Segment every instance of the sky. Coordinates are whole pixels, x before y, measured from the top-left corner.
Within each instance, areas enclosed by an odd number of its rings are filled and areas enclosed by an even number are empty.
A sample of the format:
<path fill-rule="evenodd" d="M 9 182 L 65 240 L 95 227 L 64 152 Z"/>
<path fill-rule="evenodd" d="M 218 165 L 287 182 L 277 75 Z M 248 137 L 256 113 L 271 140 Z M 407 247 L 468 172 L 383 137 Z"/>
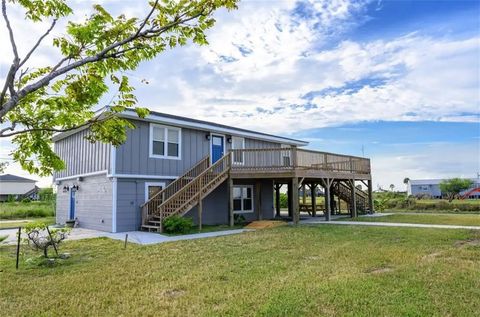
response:
<path fill-rule="evenodd" d="M 207 33 L 209 45 L 200 47 L 192 44 L 169 51 L 141 65 L 136 71 L 128 73 L 135 87 L 140 106 L 163 112 L 192 117 L 310 141 L 310 149 L 371 157 L 374 184 L 387 189 L 391 183 L 398 189 L 406 189 L 402 179 L 475 177 L 480 170 L 480 1 L 406 1 L 303 0 L 299 1 L 241 1 L 236 11 L 219 10 L 215 15 L 218 23 Z M 9 7 L 19 38 L 24 39 L 19 50 L 25 52 L 45 25 L 31 26 L 23 22 L 21 12 Z M 125 13 L 131 16 L 142 16 L 149 8 L 141 2 L 102 0 L 102 4 L 115 14 Z M 0 34 L 0 82 L 7 71 L 11 56 L 6 36 L 3 30 Z M 48 65 L 58 59 L 49 38 L 32 63 Z M 71 19 L 80 20 L 89 12 L 94 1 L 75 1 L 71 3 L 76 13 Z M 8 140 L 0 140 L 0 159 L 7 158 L 12 146 Z M 27 176 L 15 163 L 6 172 Z M 48 185 L 50 179 L 42 178 L 39 185 Z M 111 98 L 111 94 L 104 97 L 105 103 Z"/>

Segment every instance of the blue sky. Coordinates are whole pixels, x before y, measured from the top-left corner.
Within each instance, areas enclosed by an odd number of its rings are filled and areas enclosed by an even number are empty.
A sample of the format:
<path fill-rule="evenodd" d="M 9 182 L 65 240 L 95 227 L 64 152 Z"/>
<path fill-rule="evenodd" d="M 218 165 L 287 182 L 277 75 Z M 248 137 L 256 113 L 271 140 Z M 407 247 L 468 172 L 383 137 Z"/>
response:
<path fill-rule="evenodd" d="M 251 129 L 310 140 L 310 148 L 326 151 L 369 156 L 372 160 L 374 183 L 385 188 L 392 183 L 403 189 L 403 177 L 420 178 L 474 177 L 480 170 L 480 61 L 480 1 L 442 1 L 294 0 L 288 1 L 241 1 L 238 10 L 231 12 L 221 11 L 216 14 L 217 24 L 208 33 L 209 46 L 201 47 L 190 45 L 167 52 L 154 60 L 142 64 L 137 71 L 130 73 L 140 105 L 159 111 L 225 123 Z M 147 7 L 128 1 L 102 0 L 103 4 L 113 12 L 139 16 L 145 13 Z M 49 64 L 56 55 L 50 46 L 45 46 L 34 63 Z M 89 11 L 93 1 L 73 2 L 77 19 Z M 0 44 L 0 68 L 2 75 L 11 59 Z M 33 36 L 31 28 L 21 27 L 25 39 Z M 2 144 L 2 152 L 8 151 L 8 144 Z M 21 23 L 21 11 L 15 22 Z M 0 43 L 7 41 L 0 33 Z M 18 171 L 18 167 L 12 166 L 11 171 Z M 150 84 L 141 83 L 146 78 Z"/>

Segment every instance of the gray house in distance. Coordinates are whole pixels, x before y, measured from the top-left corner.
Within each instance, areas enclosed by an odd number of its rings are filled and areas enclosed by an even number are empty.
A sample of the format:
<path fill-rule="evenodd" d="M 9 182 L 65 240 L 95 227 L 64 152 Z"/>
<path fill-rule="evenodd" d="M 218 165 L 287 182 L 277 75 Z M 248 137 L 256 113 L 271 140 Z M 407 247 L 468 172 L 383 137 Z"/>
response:
<path fill-rule="evenodd" d="M 15 200 L 24 199 L 22 198 L 38 199 L 38 192 L 39 188 L 35 185 L 37 181 L 31 179 L 10 174 L 0 175 L 0 201 L 7 201 L 11 197 Z"/>
<path fill-rule="evenodd" d="M 421 180 L 409 180 L 407 190 L 407 195 L 420 196 L 424 196 L 424 195 L 439 199 L 443 197 L 442 193 L 439 186 L 443 179 L 425 179 Z M 460 193 L 461 197 L 465 196 L 465 198 L 476 199 L 480 199 L 480 190 L 474 190 L 476 189 L 480 189 L 480 178 L 471 178 L 473 185 L 468 189 Z"/>
<path fill-rule="evenodd" d="M 191 217 L 197 224 L 233 224 L 235 214 L 242 214 L 247 221 L 280 217 L 280 201 L 280 187 L 286 185 L 289 189 L 289 215 L 295 222 L 299 219 L 300 209 L 308 211 L 315 216 L 321 211 L 326 218 L 330 219 L 332 202 L 336 198 L 348 201 L 350 213 L 373 211 L 371 188 L 370 159 L 302 149 L 307 142 L 189 118 L 154 112 L 145 118 L 139 118 L 133 110 L 127 110 L 119 116 L 131 120 L 137 128 L 128 131 L 126 142 L 117 148 L 100 142 L 91 143 L 84 138 L 90 131 L 85 129 L 58 134 L 53 139 L 55 152 L 66 162 L 66 169 L 54 174 L 54 181 L 57 187 L 57 223 L 63 223 L 70 219 L 76 219 L 81 227 L 113 232 L 129 231 L 141 229 L 162 231 L 162 220 L 171 215 Z M 299 203 L 298 188 L 317 190 L 318 186 L 322 187 L 327 197 L 325 207 L 318 207 L 314 198 L 310 206 L 303 206 Z M 356 182 L 361 182 L 370 189 L 366 192 L 355 187 Z"/>

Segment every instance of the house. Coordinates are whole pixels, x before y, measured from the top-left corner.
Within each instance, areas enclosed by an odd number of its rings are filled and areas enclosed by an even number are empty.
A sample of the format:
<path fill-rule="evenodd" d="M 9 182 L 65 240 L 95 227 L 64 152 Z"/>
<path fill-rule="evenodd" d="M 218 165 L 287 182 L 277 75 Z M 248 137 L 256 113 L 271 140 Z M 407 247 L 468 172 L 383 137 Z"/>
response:
<path fill-rule="evenodd" d="M 36 199 L 38 198 L 38 190 L 39 188 L 35 185 L 36 181 L 31 179 L 9 174 L 0 175 L 0 201 L 7 201 L 11 197 L 16 200 L 25 198 Z"/>
<path fill-rule="evenodd" d="M 54 180 L 57 187 L 57 223 L 63 223 L 70 219 L 76 219 L 80 227 L 116 232 L 144 229 L 160 230 L 164 218 L 173 215 L 192 217 L 196 224 L 233 224 L 235 214 L 242 214 L 247 221 L 280 217 L 280 199 L 280 188 L 286 185 L 289 189 L 289 215 L 296 223 L 300 217 L 298 191 L 291 188 L 308 188 L 315 191 L 320 185 L 327 194 L 329 203 L 324 204 L 325 217 L 330 220 L 332 200 L 336 197 L 348 201 L 352 213 L 373 211 L 372 188 L 369 159 L 303 149 L 308 143 L 304 141 L 242 129 L 225 125 L 162 113 L 152 112 L 145 118 L 139 118 L 134 110 L 129 109 L 118 115 L 129 120 L 137 127 L 128 131 L 126 142 L 118 147 L 98 142 L 92 144 L 84 138 L 90 132 L 86 128 L 59 134 L 53 137 L 55 152 L 66 162 L 66 169 L 55 173 Z M 314 215 L 321 210 L 314 199 L 308 208 Z M 362 182 L 369 188 L 368 193 L 354 187 L 356 182 Z"/>
<path fill-rule="evenodd" d="M 426 196 L 439 199 L 444 196 L 440 189 L 440 183 L 445 179 L 424 179 L 422 180 L 409 180 L 407 190 L 407 195 L 418 196 Z M 480 199 L 480 191 L 476 191 L 474 190 L 480 188 L 480 178 L 471 178 L 473 185 L 468 189 L 460 193 L 460 196 L 467 196 L 464 198 L 476 199 Z"/>

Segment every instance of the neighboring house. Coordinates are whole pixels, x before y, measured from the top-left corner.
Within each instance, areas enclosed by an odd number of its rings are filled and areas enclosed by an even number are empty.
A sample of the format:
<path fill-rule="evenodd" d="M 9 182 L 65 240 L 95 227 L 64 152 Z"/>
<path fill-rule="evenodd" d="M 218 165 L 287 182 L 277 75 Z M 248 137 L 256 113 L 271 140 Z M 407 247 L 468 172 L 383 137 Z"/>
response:
<path fill-rule="evenodd" d="M 242 214 L 246 220 L 269 219 L 280 216 L 280 208 L 274 209 L 274 200 L 280 201 L 280 185 L 286 185 L 290 188 L 298 188 L 306 184 L 317 190 L 319 185 L 329 192 L 330 197 L 337 196 L 349 202 L 351 213 L 372 211 L 370 159 L 300 149 L 308 144 L 307 142 L 194 119 L 153 112 L 141 120 L 132 109 L 119 115 L 131 120 L 137 128 L 127 131 L 127 141 L 118 147 L 98 142 L 92 144 L 84 138 L 90 131 L 85 129 L 58 134 L 53 138 L 55 152 L 66 162 L 66 169 L 54 174 L 54 181 L 57 186 L 57 223 L 64 223 L 69 219 L 77 219 L 81 227 L 116 232 L 143 229 L 159 229 L 164 218 L 171 215 L 191 216 L 195 223 L 212 224 L 233 224 L 235 214 Z M 289 215 L 297 222 L 299 215 L 298 191 L 289 190 Z M 369 186 L 370 194 L 356 189 L 354 196 L 350 189 L 357 181 Z M 311 206 L 314 212 L 318 209 L 314 198 Z"/>
<path fill-rule="evenodd" d="M 407 190 L 407 195 L 420 196 L 428 196 L 439 199 L 445 195 L 441 191 L 439 186 L 443 179 L 425 179 L 423 180 L 409 180 Z M 471 199 L 480 199 L 480 192 L 476 191 L 472 191 L 473 189 L 480 188 L 480 178 L 471 178 L 473 185 L 469 189 L 464 191 L 460 193 L 460 197 L 466 195 Z"/>
<path fill-rule="evenodd" d="M 7 201 L 10 195 L 16 200 L 26 198 L 34 199 L 38 199 L 38 190 L 39 188 L 35 185 L 36 181 L 31 179 L 9 174 L 0 175 L 0 201 Z"/>

